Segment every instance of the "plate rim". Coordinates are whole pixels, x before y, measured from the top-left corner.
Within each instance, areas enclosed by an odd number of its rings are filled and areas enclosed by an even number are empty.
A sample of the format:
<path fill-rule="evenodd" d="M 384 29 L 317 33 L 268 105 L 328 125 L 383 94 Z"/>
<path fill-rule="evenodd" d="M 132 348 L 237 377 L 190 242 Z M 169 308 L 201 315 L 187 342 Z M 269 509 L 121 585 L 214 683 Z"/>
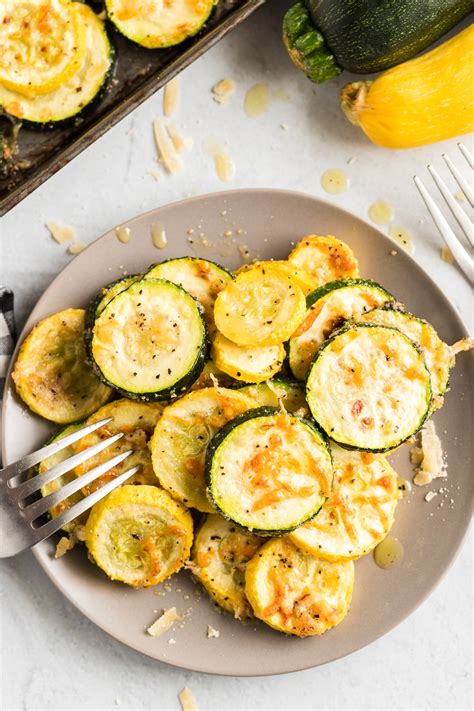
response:
<path fill-rule="evenodd" d="M 61 580 L 54 576 L 51 566 L 44 563 L 39 546 L 30 550 L 43 571 L 53 584 L 76 609 L 100 629 L 125 646 L 137 653 L 171 667 L 210 675 L 254 678 L 290 674 L 323 666 L 353 654 L 381 639 L 410 617 L 427 599 L 443 580 L 458 557 L 469 532 L 471 521 L 467 518 L 454 552 L 448 562 L 414 604 L 396 617 L 389 627 L 368 642 L 363 642 L 341 654 L 337 653 L 322 662 L 299 665 L 298 669 L 283 670 L 261 673 L 230 673 L 226 671 L 209 671 L 198 666 L 169 661 L 160 657 L 150 649 L 150 653 L 144 651 L 123 640 L 103 622 L 99 620 L 69 594 Z M 257 195 L 278 195 L 282 198 L 289 197 L 303 199 L 316 204 L 322 204 L 334 211 L 342 213 L 349 219 L 358 221 L 382 238 L 397 247 L 398 252 L 416 268 L 448 305 L 456 319 L 456 325 L 465 337 L 469 337 L 469 331 L 459 310 L 431 276 L 415 258 L 407 252 L 390 236 L 364 218 L 322 197 L 299 191 L 276 188 L 238 188 L 238 189 L 219 191 L 202 194 L 167 203 L 135 215 L 120 222 L 120 226 L 132 226 L 135 221 L 152 218 L 164 210 L 210 199 L 225 199 L 231 196 L 246 194 Z M 12 390 L 11 373 L 19 348 L 30 329 L 29 322 L 33 313 L 53 289 L 58 278 L 71 268 L 76 258 L 72 258 L 57 274 L 43 292 L 31 311 L 18 337 L 5 378 L 5 391 Z M 6 421 L 6 397 L 2 404 L 2 426 L 1 437 L 3 461 L 7 464 L 5 437 Z M 115 225 L 92 241 L 81 254 L 93 248 L 95 244 L 113 233 L 117 225 Z"/>

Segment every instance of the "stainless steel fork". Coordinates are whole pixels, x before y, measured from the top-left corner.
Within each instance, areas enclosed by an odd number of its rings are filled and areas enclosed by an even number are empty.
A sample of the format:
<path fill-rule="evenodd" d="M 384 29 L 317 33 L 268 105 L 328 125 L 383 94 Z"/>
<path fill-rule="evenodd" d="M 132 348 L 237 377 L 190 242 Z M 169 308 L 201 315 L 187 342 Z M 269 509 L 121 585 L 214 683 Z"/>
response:
<path fill-rule="evenodd" d="M 415 174 L 414 181 L 440 233 L 446 244 L 451 251 L 455 260 L 469 280 L 474 285 L 474 260 L 450 226 L 439 208 L 426 189 L 419 177 Z M 474 246 L 474 225 L 433 166 L 427 165 L 428 169 L 436 185 L 471 246 Z M 470 167 L 469 179 L 465 179 L 447 155 L 443 154 L 443 158 L 463 194 L 472 207 L 474 207 L 474 195 L 473 178 L 474 160 L 468 149 L 463 143 L 459 143 L 458 147 Z"/>
<path fill-rule="evenodd" d="M 21 477 L 32 467 L 111 421 L 110 417 L 80 429 L 0 470 L 0 557 L 9 557 L 33 546 L 56 532 L 86 511 L 114 489 L 123 483 L 138 470 L 138 466 L 131 468 L 90 494 L 56 517 L 43 523 L 40 518 L 52 507 L 78 491 L 123 461 L 131 454 L 132 450 L 123 452 L 95 467 L 54 492 L 36 501 L 28 502 L 29 498 L 47 484 L 81 464 L 108 447 L 123 437 L 123 432 L 111 436 L 70 457 L 44 472 L 25 480 Z"/>

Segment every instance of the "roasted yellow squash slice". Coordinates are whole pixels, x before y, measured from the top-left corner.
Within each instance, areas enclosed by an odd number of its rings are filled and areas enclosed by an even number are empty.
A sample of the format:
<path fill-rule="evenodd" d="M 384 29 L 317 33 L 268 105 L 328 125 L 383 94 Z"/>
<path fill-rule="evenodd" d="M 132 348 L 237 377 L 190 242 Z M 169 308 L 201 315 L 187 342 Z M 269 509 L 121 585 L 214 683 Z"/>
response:
<path fill-rule="evenodd" d="M 216 603 L 239 619 L 253 617 L 252 611 L 245 595 L 245 568 L 247 563 L 255 554 L 262 543 L 262 539 L 216 514 L 210 514 L 205 520 L 195 537 L 192 554 L 192 571 L 199 580 Z"/>
<path fill-rule="evenodd" d="M 256 616 L 274 629 L 300 637 L 320 635 L 341 622 L 348 612 L 351 600 L 354 580 L 354 567 L 352 561 L 337 563 L 329 562 L 321 558 L 307 555 L 298 549 L 287 537 L 269 541 L 260 549 L 247 565 L 245 592 Z"/>
<path fill-rule="evenodd" d="M 309 235 L 301 240 L 289 255 L 288 261 L 296 267 L 305 270 L 314 280 L 316 287 L 334 280 L 346 278 L 355 278 L 359 276 L 358 263 L 352 251 L 348 245 L 332 236 L 325 236 Z"/>
<path fill-rule="evenodd" d="M 70 424 L 86 417 L 111 398 L 112 390 L 100 382 L 87 362 L 84 344 L 84 309 L 69 309 L 53 315 L 40 322 L 31 332 L 22 344 L 12 373 L 12 377 L 18 393 L 31 410 L 45 418 L 59 424 Z"/>
<path fill-rule="evenodd" d="M 263 266 L 241 273 L 220 292 L 216 300 L 214 313 L 216 325 L 219 331 L 236 344 L 246 346 L 268 346 L 280 344 L 288 339 L 299 325 L 305 314 L 305 296 L 295 279 L 272 266 Z"/>
<path fill-rule="evenodd" d="M 207 498 L 204 477 L 204 469 L 207 446 L 216 431 L 222 428 L 226 423 L 242 413 L 256 406 L 255 401 L 245 394 L 223 388 L 210 387 L 189 393 L 178 401 L 166 407 L 155 429 L 151 442 L 151 448 L 153 467 L 160 484 L 176 498 L 188 506 L 193 507 L 203 512 L 213 512 L 214 508 Z"/>
<path fill-rule="evenodd" d="M 80 452 L 106 438 L 121 432 L 125 435 L 119 440 L 75 469 L 76 475 L 80 476 L 94 467 L 121 453 L 129 450 L 133 452 L 128 458 L 95 480 L 82 490 L 85 495 L 89 494 L 134 466 L 139 466 L 139 470 L 127 480 L 127 484 L 143 484 L 154 485 L 158 484 L 152 468 L 151 457 L 148 444 L 157 422 L 163 410 L 163 406 L 157 403 L 151 404 L 141 403 L 124 399 L 119 399 L 99 409 L 87 420 L 87 424 L 92 424 L 106 418 L 113 418 L 110 422 L 80 440 L 73 446 L 76 452 Z"/>
<path fill-rule="evenodd" d="M 259 261 L 243 265 L 236 270 L 236 276 L 241 273 L 250 271 L 256 268 L 261 268 L 270 267 L 285 276 L 289 276 L 293 278 L 305 295 L 310 294 L 318 285 L 310 274 L 303 269 L 297 267 L 286 260 L 270 260 L 266 261 Z"/>
<path fill-rule="evenodd" d="M 185 508 L 171 498 L 168 493 L 154 486 L 141 485 L 137 486 L 126 485 L 115 490 L 93 507 L 86 525 L 86 545 L 95 563 L 113 580 L 118 580 L 136 588 L 153 586 L 169 577 L 181 568 L 189 556 L 193 537 L 193 525 L 191 516 Z"/>
<path fill-rule="evenodd" d="M 6 88 L 30 97 L 51 92 L 72 76 L 80 67 L 86 46 L 85 28 L 78 10 L 81 4 L 64 0 L 3 0 L 0 4 L 0 82 Z"/>
<path fill-rule="evenodd" d="M 331 448 L 333 457 L 335 473 L 332 495 L 315 517 L 289 535 L 290 539 L 307 554 L 318 556 L 331 561 L 343 561 L 357 558 L 369 552 L 386 536 L 393 524 L 396 505 L 400 497 L 397 474 L 390 466 L 384 456 L 345 450 L 333 444 Z"/>
<path fill-rule="evenodd" d="M 270 346 L 253 347 L 237 345 L 221 334 L 217 333 L 212 344 L 211 355 L 217 367 L 221 370 L 237 380 L 252 383 L 259 383 L 272 377 L 281 370 L 285 357 L 285 347 L 281 344 Z"/>

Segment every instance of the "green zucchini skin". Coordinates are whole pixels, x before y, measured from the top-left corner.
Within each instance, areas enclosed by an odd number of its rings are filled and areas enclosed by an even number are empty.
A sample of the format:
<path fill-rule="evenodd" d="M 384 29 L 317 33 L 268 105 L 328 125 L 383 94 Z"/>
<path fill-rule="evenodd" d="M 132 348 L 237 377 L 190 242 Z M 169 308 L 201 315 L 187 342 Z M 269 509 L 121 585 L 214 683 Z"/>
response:
<path fill-rule="evenodd" d="M 100 314 L 105 306 L 114 296 L 127 288 L 136 280 L 142 277 L 138 274 L 127 277 L 118 278 L 100 289 L 98 293 L 91 299 L 86 309 L 85 322 L 85 331 L 90 333 L 93 328 L 95 320 Z M 90 342 L 90 335 L 86 340 L 86 350 Z M 123 289 L 118 288 L 120 284 L 123 284 Z M 111 294 L 108 299 L 109 294 Z"/>
<path fill-rule="evenodd" d="M 436 41 L 474 10 L 474 0 L 431 0 L 424 2 L 417 0 L 305 0 L 290 8 L 284 21 L 283 30 L 285 42 L 289 48 L 294 62 L 302 68 L 313 81 L 326 81 L 324 70 L 325 54 L 321 55 L 321 48 L 330 53 L 338 67 L 355 73 L 364 74 L 385 70 L 411 58 Z M 315 35 L 325 44 L 316 46 Z M 307 17 L 312 21 L 312 27 L 308 30 Z M 302 19 L 305 9 L 308 13 L 305 23 Z M 318 67 L 322 67 L 321 78 L 318 78 Z"/>
<path fill-rule="evenodd" d="M 332 291 L 349 286 L 365 286 L 372 287 L 386 293 L 387 297 L 387 301 L 392 301 L 396 298 L 382 286 L 373 280 L 360 278 L 356 278 L 354 279 L 344 279 L 334 280 L 319 287 L 309 294 L 306 298 L 306 305 L 309 310 L 316 302 L 321 298 Z"/>
<path fill-rule="evenodd" d="M 213 488 L 213 461 L 216 451 L 229 434 L 237 427 L 249 420 L 257 418 L 271 416 L 281 413 L 280 407 L 262 406 L 247 411 L 233 419 L 214 435 L 207 447 L 205 463 L 206 491 L 208 498 L 222 516 L 228 520 L 246 529 L 245 524 L 236 520 L 226 511 L 221 508 L 214 495 Z M 318 514 L 324 504 L 323 497 L 319 506 L 307 517 L 284 529 L 273 530 L 252 528 L 250 532 L 263 537 L 270 537 L 279 536 L 294 530 Z M 332 454 L 327 436 L 315 421 L 294 415 L 298 419 L 317 435 L 328 454 L 329 460 L 333 464 Z"/>

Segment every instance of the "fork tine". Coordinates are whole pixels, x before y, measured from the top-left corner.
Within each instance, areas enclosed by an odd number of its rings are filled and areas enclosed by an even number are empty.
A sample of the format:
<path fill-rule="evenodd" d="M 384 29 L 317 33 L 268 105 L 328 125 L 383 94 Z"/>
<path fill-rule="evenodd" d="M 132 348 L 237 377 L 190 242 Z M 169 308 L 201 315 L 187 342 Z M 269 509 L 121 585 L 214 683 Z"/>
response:
<path fill-rule="evenodd" d="M 437 172 L 432 165 L 428 165 L 428 169 L 433 179 L 446 202 L 462 230 L 472 246 L 474 246 L 474 228 L 471 221 L 457 201 L 456 201 L 448 187 Z"/>
<path fill-rule="evenodd" d="M 59 503 L 73 494 L 119 464 L 131 454 L 132 450 L 120 454 L 90 470 L 67 484 L 56 491 L 39 500 L 32 503 L 23 510 L 29 520 L 33 521 L 46 512 L 53 506 Z"/>
<path fill-rule="evenodd" d="M 80 429 L 64 437 L 57 441 L 45 446 L 38 450 L 5 467 L 0 473 L 0 478 L 4 479 L 8 479 L 23 472 L 39 463 L 48 457 L 58 452 L 108 423 L 113 419 L 111 418 L 104 419 Z"/>
<path fill-rule="evenodd" d="M 419 177 L 415 175 L 414 180 L 415 184 L 421 195 L 442 237 L 452 252 L 458 264 L 471 283 L 474 283 L 474 262 L 469 256 L 466 250 L 460 243 L 441 212 L 429 194 Z"/>
<path fill-rule="evenodd" d="M 468 149 L 464 144 L 465 143 L 460 142 L 459 144 L 458 142 L 458 147 L 461 152 L 468 163 L 473 170 L 474 168 L 474 159 L 472 155 Z"/>
<path fill-rule="evenodd" d="M 474 207 L 474 190 L 472 186 L 467 182 L 448 156 L 445 154 L 441 154 L 444 160 L 449 169 L 462 191 L 465 195 L 470 203 L 471 207 Z"/>
<path fill-rule="evenodd" d="M 123 437 L 123 433 L 118 433 L 72 456 L 43 473 L 35 476 L 15 487 L 9 488 L 9 495 L 19 501 L 39 490 L 44 486 L 63 474 L 83 463 L 93 456 L 97 454 L 118 440 Z"/>
<path fill-rule="evenodd" d="M 135 466 L 123 473 L 80 501 L 75 504 L 69 509 L 50 521 L 33 530 L 34 544 L 38 543 L 59 530 L 86 511 L 112 491 L 123 483 L 138 471 L 139 467 Z"/>

